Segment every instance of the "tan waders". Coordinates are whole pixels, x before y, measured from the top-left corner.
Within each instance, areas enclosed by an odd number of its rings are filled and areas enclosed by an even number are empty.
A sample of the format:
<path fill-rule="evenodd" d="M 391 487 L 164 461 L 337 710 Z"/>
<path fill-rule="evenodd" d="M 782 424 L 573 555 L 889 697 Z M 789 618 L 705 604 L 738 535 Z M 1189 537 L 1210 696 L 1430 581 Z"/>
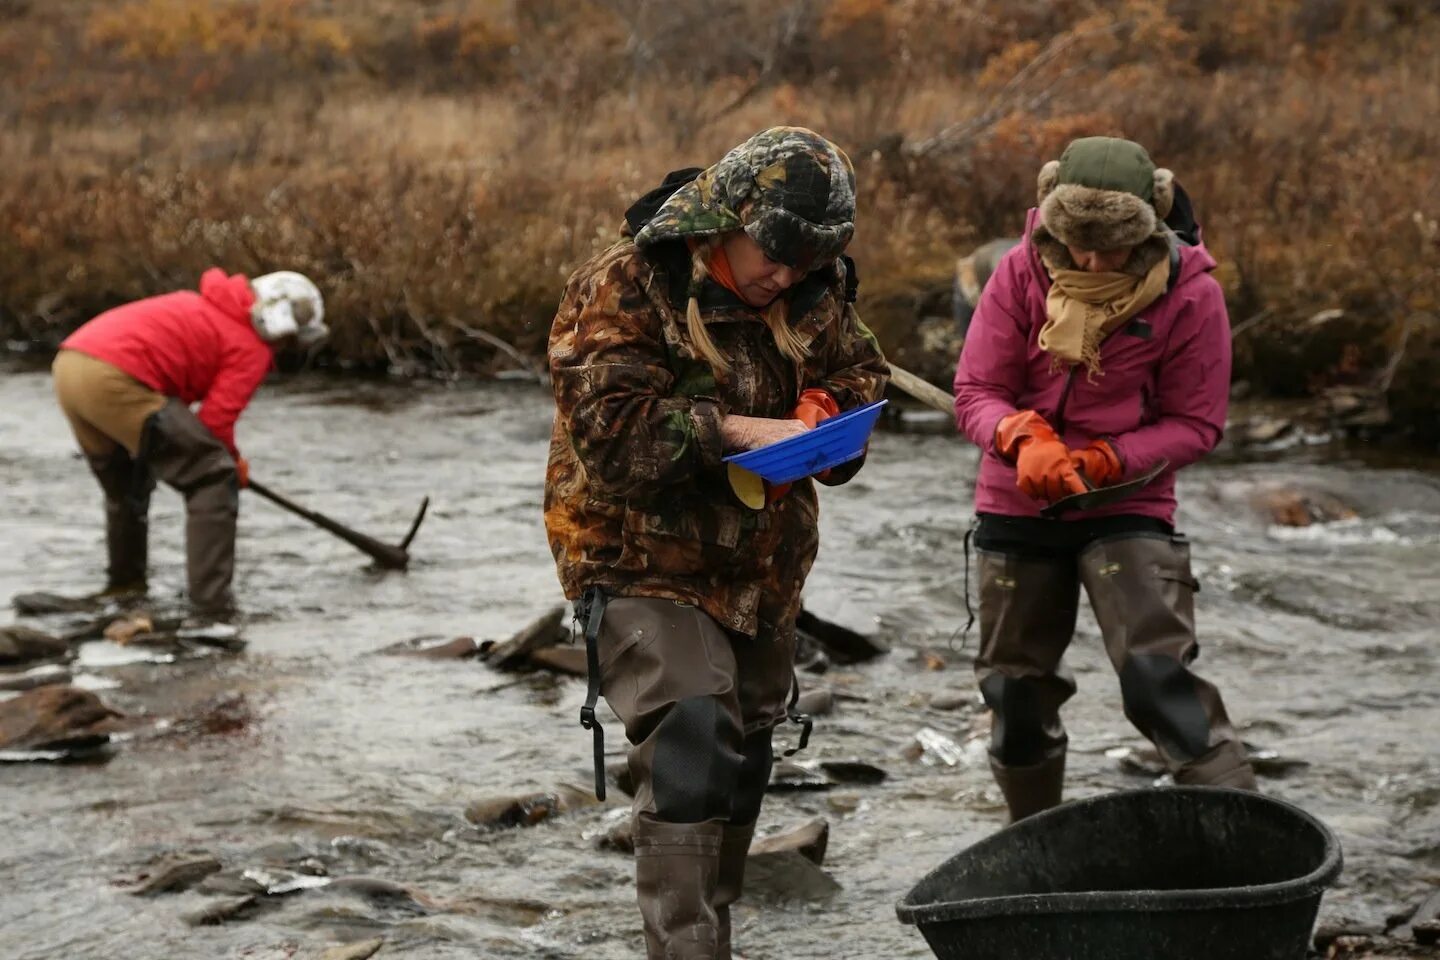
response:
<path fill-rule="evenodd" d="M 149 498 L 157 477 L 181 492 L 186 501 L 187 578 L 191 605 L 201 614 L 222 615 L 230 612 L 238 497 L 235 463 L 229 452 L 183 403 L 152 390 L 111 365 L 72 350 L 61 350 L 52 366 L 57 399 L 106 497 L 109 589 L 143 588 L 147 567 Z"/>
<path fill-rule="evenodd" d="M 730 906 L 740 897 L 746 856 L 771 769 L 773 727 L 784 718 L 792 680 L 794 638 L 769 635 L 756 639 L 729 633 L 697 608 L 668 600 L 624 597 L 608 601 L 597 638 L 602 693 L 623 724 L 631 746 L 628 763 L 635 787 L 634 814 L 637 890 L 649 960 L 727 960 L 730 956 Z"/>
<path fill-rule="evenodd" d="M 1215 687 L 1189 670 L 1198 652 L 1194 628 L 1193 595 L 1198 586 L 1191 572 L 1188 542 L 1181 536 L 1157 532 L 1121 534 L 1095 539 L 1072 556 L 1046 556 L 979 550 L 981 648 L 975 664 L 981 692 L 993 712 L 990 763 L 1014 821 L 1060 803 L 1067 740 L 1058 709 L 1077 689 L 1062 659 L 1073 633 L 1081 584 L 1090 598 L 1110 660 L 1119 675 L 1126 717 L 1154 744 L 1178 783 L 1223 785 L 1255 790 L 1254 775 Z"/>

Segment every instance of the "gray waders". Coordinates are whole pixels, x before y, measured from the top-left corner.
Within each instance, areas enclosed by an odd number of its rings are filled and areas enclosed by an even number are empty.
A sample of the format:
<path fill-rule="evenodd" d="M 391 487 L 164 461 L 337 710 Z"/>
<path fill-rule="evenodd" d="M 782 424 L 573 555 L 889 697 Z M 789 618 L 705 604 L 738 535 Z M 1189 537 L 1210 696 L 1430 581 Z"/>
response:
<path fill-rule="evenodd" d="M 593 730 L 595 685 L 623 724 L 630 747 L 628 763 L 635 789 L 633 808 L 637 895 L 642 919 L 648 960 L 727 960 L 731 957 L 730 908 L 742 891 L 746 858 L 771 770 L 773 729 L 786 716 L 793 685 L 794 634 L 751 638 L 729 633 L 697 607 L 663 599 L 631 597 L 610 598 L 592 589 L 576 607 L 591 646 L 591 692 L 581 722 Z"/>
<path fill-rule="evenodd" d="M 1058 804 L 1062 796 L 1067 738 L 1058 710 L 1077 688 L 1062 659 L 1073 635 L 1081 585 L 1090 599 L 1111 663 L 1119 675 L 1125 714 L 1135 727 L 1154 744 L 1177 783 L 1222 785 L 1255 790 L 1255 778 L 1216 688 L 1189 669 L 1198 652 L 1194 625 L 1193 594 L 1199 587 L 1191 571 L 1188 541 L 1183 536 L 1159 533 L 1124 533 L 1095 539 L 1072 556 L 1044 556 L 979 549 L 981 647 L 975 666 L 982 695 L 994 713 L 989 760 L 1014 821 Z"/>

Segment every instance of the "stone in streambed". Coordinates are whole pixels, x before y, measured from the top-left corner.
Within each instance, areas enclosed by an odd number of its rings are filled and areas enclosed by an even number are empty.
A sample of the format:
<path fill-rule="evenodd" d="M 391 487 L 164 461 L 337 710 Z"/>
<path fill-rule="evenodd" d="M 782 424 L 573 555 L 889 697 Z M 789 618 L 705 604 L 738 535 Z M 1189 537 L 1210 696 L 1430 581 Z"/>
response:
<path fill-rule="evenodd" d="M 752 844 L 749 851 L 749 858 L 792 851 L 797 853 L 817 866 L 823 863 L 828 841 L 829 823 L 823 818 L 815 818 L 797 827 L 757 839 Z"/>
<path fill-rule="evenodd" d="M 69 645 L 65 640 L 24 626 L 0 626 L 0 664 L 15 664 L 28 663 L 38 660 L 62 659 L 69 654 Z"/>
<path fill-rule="evenodd" d="M 317 960 L 367 960 L 374 955 L 381 949 L 385 942 L 384 938 L 375 938 L 356 942 L 331 947 L 319 954 Z"/>
<path fill-rule="evenodd" d="M 70 686 L 48 686 L 24 692 L 18 697 L 0 702 L 0 750 L 29 750 L 66 749 L 80 742 L 102 744 L 108 739 L 107 722 L 123 716 L 106 706 L 93 693 Z"/>
<path fill-rule="evenodd" d="M 213 899 L 201 907 L 182 915 L 182 921 L 191 926 L 219 925 L 232 920 L 243 919 L 258 906 L 258 899 L 252 895 Z"/>
<path fill-rule="evenodd" d="M 147 896 L 184 891 L 198 884 L 208 876 L 221 870 L 221 862 L 207 854 L 172 855 L 162 859 L 139 876 L 137 884 L 127 892 L 137 896 Z"/>

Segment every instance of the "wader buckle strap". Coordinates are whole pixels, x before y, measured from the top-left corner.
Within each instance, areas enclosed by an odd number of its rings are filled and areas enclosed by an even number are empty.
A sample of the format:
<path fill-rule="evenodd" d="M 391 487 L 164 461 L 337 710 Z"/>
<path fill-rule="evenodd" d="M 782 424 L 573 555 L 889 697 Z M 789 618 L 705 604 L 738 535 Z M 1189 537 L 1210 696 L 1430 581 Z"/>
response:
<path fill-rule="evenodd" d="M 606 785 L 604 761 L 604 736 L 603 727 L 596 716 L 595 709 L 601 690 L 601 677 L 598 654 L 598 636 L 608 600 L 604 592 L 598 587 L 590 587 L 576 604 L 576 617 L 583 624 L 587 666 L 587 690 L 585 702 L 580 711 L 580 726 L 593 732 L 595 790 L 597 800 L 604 801 L 606 797 Z"/>
<path fill-rule="evenodd" d="M 784 751 L 782 756 L 789 757 L 803 750 L 807 747 L 813 728 L 813 721 L 807 714 L 799 712 L 796 708 L 800 692 L 800 687 L 797 676 L 792 669 L 792 684 L 790 697 L 786 710 L 786 720 L 801 725 L 801 735 L 797 745 Z"/>

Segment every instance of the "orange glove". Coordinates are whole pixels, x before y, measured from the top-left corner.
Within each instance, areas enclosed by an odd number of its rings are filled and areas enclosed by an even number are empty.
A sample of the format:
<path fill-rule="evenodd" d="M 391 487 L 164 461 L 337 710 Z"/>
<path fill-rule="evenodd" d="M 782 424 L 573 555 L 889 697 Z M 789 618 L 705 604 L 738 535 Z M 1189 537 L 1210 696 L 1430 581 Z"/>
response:
<path fill-rule="evenodd" d="M 242 489 L 248 487 L 249 483 L 249 470 L 248 461 L 244 458 L 237 455 L 235 459 L 236 471 L 238 486 Z"/>
<path fill-rule="evenodd" d="M 1017 469 L 1017 484 L 1024 493 L 1034 499 L 1052 502 L 1075 493 L 1084 493 L 1088 489 L 1071 460 L 1070 452 L 1045 419 L 1033 410 L 1024 410 L 1006 417 L 999 422 L 996 433 L 996 447 L 1001 457 L 1015 464 Z"/>
<path fill-rule="evenodd" d="M 840 413 L 837 401 L 825 390 L 818 388 L 807 388 L 801 392 L 798 403 L 792 412 L 791 417 L 802 421 L 808 428 L 813 429 L 822 421 Z M 791 483 L 774 486 L 766 485 L 767 503 L 773 504 L 782 498 L 790 491 Z M 817 479 L 823 480 L 829 473 L 829 469 L 816 474 Z"/>
<path fill-rule="evenodd" d="M 1070 461 L 1094 487 L 1106 486 L 1121 480 L 1125 469 L 1110 443 L 1104 440 L 1095 440 L 1084 448 L 1070 453 Z"/>

